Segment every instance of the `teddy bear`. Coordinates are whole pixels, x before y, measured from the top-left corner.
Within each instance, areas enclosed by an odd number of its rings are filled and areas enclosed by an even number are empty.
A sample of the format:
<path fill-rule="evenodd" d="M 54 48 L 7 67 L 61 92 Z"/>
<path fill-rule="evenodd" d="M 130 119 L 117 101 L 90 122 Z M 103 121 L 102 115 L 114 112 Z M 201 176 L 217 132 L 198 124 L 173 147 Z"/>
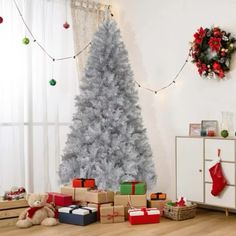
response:
<path fill-rule="evenodd" d="M 37 194 L 33 193 L 35 194 L 27 194 L 26 199 L 27 200 L 30 207 L 24 210 L 20 215 L 18 220 L 16 224 L 17 227 L 22 228 L 26 228 L 30 227 L 34 225 L 38 225 L 40 224 L 46 226 L 53 226 L 58 224 L 58 220 L 55 217 L 55 213 L 53 209 L 47 202 L 48 194 Z"/>

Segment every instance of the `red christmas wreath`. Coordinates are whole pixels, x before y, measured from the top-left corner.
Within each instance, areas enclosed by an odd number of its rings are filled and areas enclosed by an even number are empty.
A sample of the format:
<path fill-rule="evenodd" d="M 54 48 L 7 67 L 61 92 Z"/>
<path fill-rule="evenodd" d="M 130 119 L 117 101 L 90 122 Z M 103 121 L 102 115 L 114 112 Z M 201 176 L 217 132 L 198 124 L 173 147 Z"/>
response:
<path fill-rule="evenodd" d="M 215 76 L 221 79 L 225 77 L 225 72 L 230 71 L 230 63 L 232 54 L 236 51 L 235 45 L 236 39 L 230 36 L 232 35 L 222 30 L 218 27 L 214 27 L 211 29 L 205 28 L 204 30 L 201 26 L 194 35 L 194 39 L 192 43 L 192 53 L 193 63 L 197 66 L 199 74 L 203 77 L 213 78 Z"/>

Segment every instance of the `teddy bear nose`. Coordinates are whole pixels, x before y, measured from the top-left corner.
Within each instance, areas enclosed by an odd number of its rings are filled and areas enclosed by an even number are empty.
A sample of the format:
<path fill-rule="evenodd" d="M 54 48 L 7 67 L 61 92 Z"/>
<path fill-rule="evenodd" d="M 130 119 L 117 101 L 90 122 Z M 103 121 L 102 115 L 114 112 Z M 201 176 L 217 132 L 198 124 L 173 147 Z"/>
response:
<path fill-rule="evenodd" d="M 39 200 L 34 203 L 39 204 L 41 203 L 41 202 Z"/>

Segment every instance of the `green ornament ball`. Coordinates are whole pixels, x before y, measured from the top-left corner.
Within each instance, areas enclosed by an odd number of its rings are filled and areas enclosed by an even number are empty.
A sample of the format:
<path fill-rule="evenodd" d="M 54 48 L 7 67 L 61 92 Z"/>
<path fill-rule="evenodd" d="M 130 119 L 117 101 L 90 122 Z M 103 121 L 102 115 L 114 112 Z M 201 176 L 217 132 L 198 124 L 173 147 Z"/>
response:
<path fill-rule="evenodd" d="M 229 134 L 227 130 L 222 130 L 221 132 L 221 136 L 225 138 L 228 137 Z"/>
<path fill-rule="evenodd" d="M 29 44 L 30 40 L 28 39 L 30 38 L 24 37 L 22 41 L 24 45 L 25 43 L 25 45 Z"/>
<path fill-rule="evenodd" d="M 49 81 L 49 82 L 51 86 L 55 86 L 56 84 L 56 80 L 52 79 Z"/>

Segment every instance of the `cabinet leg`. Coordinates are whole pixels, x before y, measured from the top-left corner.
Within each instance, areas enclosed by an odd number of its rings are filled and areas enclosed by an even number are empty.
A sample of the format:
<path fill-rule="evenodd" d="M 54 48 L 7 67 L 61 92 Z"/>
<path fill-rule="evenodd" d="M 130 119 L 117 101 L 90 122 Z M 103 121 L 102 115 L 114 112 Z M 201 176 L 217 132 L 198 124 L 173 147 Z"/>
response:
<path fill-rule="evenodd" d="M 228 208 L 225 208 L 225 214 L 228 218 L 229 214 Z"/>

